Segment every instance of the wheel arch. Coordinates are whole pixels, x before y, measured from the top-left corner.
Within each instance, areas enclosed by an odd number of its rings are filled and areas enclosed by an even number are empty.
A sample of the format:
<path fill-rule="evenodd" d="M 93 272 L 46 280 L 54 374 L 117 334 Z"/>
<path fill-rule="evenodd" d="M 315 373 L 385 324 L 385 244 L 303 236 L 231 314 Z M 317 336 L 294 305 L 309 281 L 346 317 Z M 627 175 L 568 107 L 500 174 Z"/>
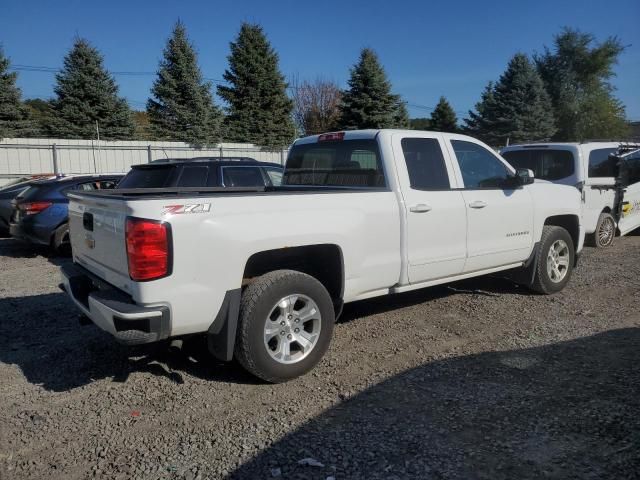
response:
<path fill-rule="evenodd" d="M 243 285 L 250 283 L 253 279 L 271 271 L 285 269 L 299 271 L 315 278 L 327 289 L 336 307 L 336 315 L 341 311 L 345 280 L 343 252 L 337 244 L 314 244 L 304 246 L 286 247 L 258 252 L 250 256 L 246 262 L 243 274 Z"/>
<path fill-rule="evenodd" d="M 563 215 L 555 215 L 546 218 L 544 224 L 545 226 L 549 225 L 561 227 L 568 231 L 569 235 L 571 236 L 574 247 L 574 251 L 578 251 L 580 240 L 580 221 L 578 215 L 567 214 Z"/>

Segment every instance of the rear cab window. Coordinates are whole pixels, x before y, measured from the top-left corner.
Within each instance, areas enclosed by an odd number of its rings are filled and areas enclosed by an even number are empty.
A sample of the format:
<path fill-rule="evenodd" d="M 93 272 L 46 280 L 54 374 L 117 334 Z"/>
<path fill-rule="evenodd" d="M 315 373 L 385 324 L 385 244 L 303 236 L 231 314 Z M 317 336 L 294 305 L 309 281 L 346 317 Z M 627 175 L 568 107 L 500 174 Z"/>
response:
<path fill-rule="evenodd" d="M 575 164 L 574 155 L 570 150 L 548 149 L 536 148 L 538 149 L 529 149 L 513 150 L 504 152 L 502 156 L 515 168 L 529 169 L 533 171 L 535 178 L 551 181 L 560 180 L 574 175 L 575 171 Z"/>
<path fill-rule="evenodd" d="M 365 188 L 385 188 L 386 184 L 384 172 L 377 142 L 375 139 L 354 139 L 351 140 L 323 141 L 294 145 L 289 155 L 283 177 L 283 185 L 322 186 Z"/>

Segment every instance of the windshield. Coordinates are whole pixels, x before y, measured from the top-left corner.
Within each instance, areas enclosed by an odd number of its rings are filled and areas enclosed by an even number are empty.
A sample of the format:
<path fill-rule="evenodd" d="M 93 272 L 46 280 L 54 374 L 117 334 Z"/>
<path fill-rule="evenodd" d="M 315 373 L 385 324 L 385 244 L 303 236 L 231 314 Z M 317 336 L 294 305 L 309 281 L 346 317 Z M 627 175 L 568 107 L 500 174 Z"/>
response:
<path fill-rule="evenodd" d="M 380 188 L 386 185 L 377 143 L 374 139 L 368 140 L 352 140 L 295 145 L 290 152 L 283 177 L 282 185 L 288 185 L 341 186 L 367 188 Z"/>
<path fill-rule="evenodd" d="M 535 178 L 552 181 L 562 179 L 573 175 L 575 171 L 575 164 L 573 154 L 570 150 L 531 149 L 523 149 L 504 152 L 502 156 L 515 168 L 521 168 L 530 169 L 534 172 Z"/>

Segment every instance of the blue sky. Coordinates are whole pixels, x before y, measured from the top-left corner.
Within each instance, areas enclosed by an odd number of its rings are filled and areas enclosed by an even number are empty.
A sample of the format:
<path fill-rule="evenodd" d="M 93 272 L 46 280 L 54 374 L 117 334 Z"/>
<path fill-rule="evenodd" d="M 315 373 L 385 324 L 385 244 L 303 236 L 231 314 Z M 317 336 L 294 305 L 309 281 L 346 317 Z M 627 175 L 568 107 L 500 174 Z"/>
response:
<path fill-rule="evenodd" d="M 628 48 L 621 56 L 613 82 L 631 120 L 640 120 L 640 0 L 578 1 L 506 1 L 484 2 L 463 0 L 443 2 L 411 1 L 332 1 L 312 2 L 275 0 L 265 1 L 168 1 L 164 0 L 52 1 L 2 0 L 0 7 L 0 42 L 15 65 L 59 67 L 76 34 L 87 38 L 104 53 L 107 68 L 113 71 L 155 72 L 167 37 L 178 17 L 184 22 L 199 54 L 200 65 L 206 78 L 220 79 L 226 67 L 229 42 L 234 39 L 242 21 L 261 23 L 280 56 L 281 69 L 287 78 L 312 79 L 320 75 L 344 85 L 361 48 L 370 47 L 377 51 L 396 92 L 409 102 L 411 116 L 428 116 L 441 94 L 448 98 L 460 117 L 474 105 L 487 82 L 498 78 L 510 57 L 517 52 L 533 53 L 552 43 L 553 35 L 566 25 L 593 33 L 600 40 L 616 34 Z M 116 75 L 122 93 L 135 109 L 143 109 L 154 75 Z M 25 97 L 50 97 L 55 77 L 51 73 L 22 71 L 18 81 Z"/>

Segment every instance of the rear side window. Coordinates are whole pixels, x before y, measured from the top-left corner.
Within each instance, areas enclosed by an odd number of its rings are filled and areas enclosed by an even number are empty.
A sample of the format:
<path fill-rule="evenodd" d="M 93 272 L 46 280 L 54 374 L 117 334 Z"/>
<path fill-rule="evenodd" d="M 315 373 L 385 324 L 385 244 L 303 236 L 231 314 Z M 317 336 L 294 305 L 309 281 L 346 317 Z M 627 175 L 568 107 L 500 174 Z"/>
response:
<path fill-rule="evenodd" d="M 419 138 L 404 138 L 401 142 L 403 152 L 409 175 L 411 188 L 419 190 L 435 190 L 450 189 L 450 184 L 448 174 L 441 148 L 437 139 Z"/>
<path fill-rule="evenodd" d="M 209 170 L 209 166 L 184 166 L 178 182 L 177 186 L 182 187 L 203 187 L 207 185 L 207 181 Z"/>
<path fill-rule="evenodd" d="M 503 157 L 515 168 L 531 169 L 534 173 L 536 178 L 552 181 L 562 179 L 573 175 L 575 171 L 575 165 L 573 153 L 568 150 L 527 149 L 503 152 Z"/>
<path fill-rule="evenodd" d="M 385 187 L 385 180 L 377 142 L 372 140 L 352 140 L 324 142 L 296 145 L 291 149 L 287 162 L 283 178 L 283 185 L 345 186 L 343 187 L 376 188 Z"/>
<path fill-rule="evenodd" d="M 118 189 L 129 188 L 159 188 L 171 186 L 176 170 L 175 166 L 169 166 L 137 167 L 133 167 L 117 186 Z"/>
<path fill-rule="evenodd" d="M 222 174 L 224 186 L 229 187 L 245 187 L 264 186 L 265 182 L 259 167 L 222 167 Z"/>
<path fill-rule="evenodd" d="M 615 153 L 616 148 L 605 148 L 601 149 L 592 150 L 589 155 L 588 177 L 617 177 L 617 169 L 616 167 L 618 159 L 614 157 L 610 157 L 610 154 Z"/>

